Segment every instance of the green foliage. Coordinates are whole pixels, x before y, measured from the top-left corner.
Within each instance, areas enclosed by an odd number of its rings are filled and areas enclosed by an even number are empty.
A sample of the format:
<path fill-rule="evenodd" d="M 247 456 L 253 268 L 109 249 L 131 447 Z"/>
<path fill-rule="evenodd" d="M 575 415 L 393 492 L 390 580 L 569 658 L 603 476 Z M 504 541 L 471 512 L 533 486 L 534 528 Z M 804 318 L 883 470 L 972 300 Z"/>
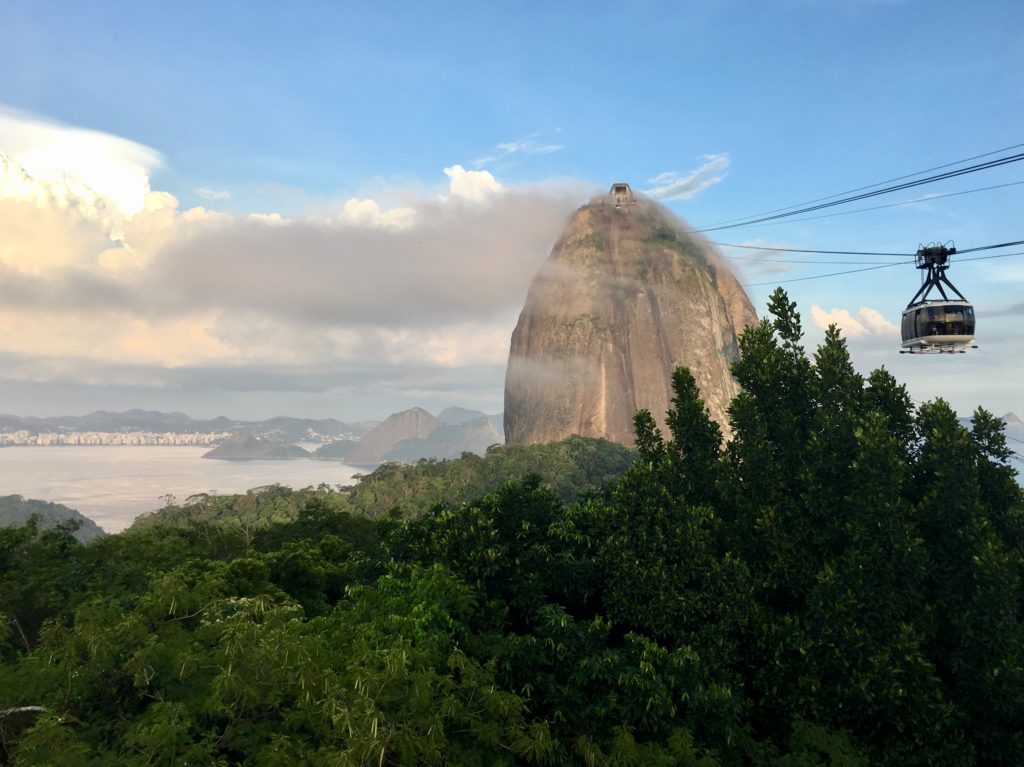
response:
<path fill-rule="evenodd" d="M 295 521 L 312 500 L 325 510 L 363 517 L 417 517 L 439 503 L 456 504 L 473 501 L 509 482 L 534 475 L 559 498 L 567 503 L 615 482 L 631 463 L 636 454 L 626 447 L 603 440 L 574 436 L 560 442 L 540 445 L 491 447 L 483 457 L 468 453 L 455 460 L 423 459 L 414 464 L 385 463 L 369 475 L 360 475 L 353 486 L 335 488 L 325 485 L 296 491 L 276 484 L 254 489 L 240 495 L 220 496 L 198 493 L 179 505 L 172 502 L 158 512 L 138 518 L 132 530 L 155 526 L 215 525 L 236 530 L 250 542 L 262 529 Z"/>
<path fill-rule="evenodd" d="M 883 369 L 861 377 L 834 327 L 811 357 L 804 352 L 797 308 L 779 291 L 772 298 L 773 319 L 745 331 L 734 372 L 743 389 L 730 408 L 733 441 L 724 445 L 688 370 L 676 371 L 666 435 L 646 411 L 636 414 L 637 452 L 583 439 L 411 466 L 386 465 L 350 489 L 265 489 L 227 498 L 196 496 L 123 533 L 82 545 L 65 530 L 41 531 L 34 523 L 0 532 L 0 764 L 421 765 L 654 765 L 803 767 L 889 765 L 1018 765 L 1024 763 L 1024 546 L 1024 500 L 998 419 L 979 409 L 966 429 L 941 399 L 915 410 L 905 390 Z"/>

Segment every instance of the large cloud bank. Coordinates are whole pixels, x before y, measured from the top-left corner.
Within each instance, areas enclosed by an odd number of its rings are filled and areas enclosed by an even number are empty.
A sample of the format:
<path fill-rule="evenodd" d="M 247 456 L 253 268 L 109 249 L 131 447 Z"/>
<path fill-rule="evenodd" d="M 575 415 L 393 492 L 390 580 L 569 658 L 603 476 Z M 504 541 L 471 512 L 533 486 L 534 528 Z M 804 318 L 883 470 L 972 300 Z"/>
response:
<path fill-rule="evenodd" d="M 150 175 L 163 161 L 157 152 L 117 137 L 56 125 L 8 112 L 0 112 L 0 347 L 7 380 L 72 380 L 103 384 L 175 386 L 199 382 L 212 386 L 273 389 L 367 385 L 407 387 L 452 377 L 442 371 L 504 365 L 509 335 L 529 283 L 574 207 L 589 191 L 558 184 L 534 187 L 502 185 L 490 172 L 452 165 L 439 172 L 436 189 L 404 193 L 402 206 L 388 207 L 371 198 L 339 200 L 318 216 L 234 215 L 197 207 L 184 209 L 172 194 L 150 189 Z"/>

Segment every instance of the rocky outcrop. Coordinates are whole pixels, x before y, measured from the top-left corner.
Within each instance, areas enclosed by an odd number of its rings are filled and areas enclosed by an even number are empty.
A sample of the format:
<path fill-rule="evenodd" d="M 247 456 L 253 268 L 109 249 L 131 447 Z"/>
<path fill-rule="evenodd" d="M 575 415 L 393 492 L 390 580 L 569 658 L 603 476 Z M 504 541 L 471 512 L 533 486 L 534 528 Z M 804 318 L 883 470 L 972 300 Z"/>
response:
<path fill-rule="evenodd" d="M 639 409 L 649 409 L 662 428 L 671 399 L 671 374 L 677 365 L 690 367 L 712 416 L 726 428 L 726 407 L 738 390 L 728 367 L 737 354 L 737 337 L 743 327 L 757 320 L 753 307 L 733 273 L 708 242 L 688 232 L 680 220 L 663 207 L 645 199 L 618 199 L 610 195 L 598 197 L 576 212 L 531 287 L 512 338 L 505 388 L 505 433 L 508 444 L 524 444 L 559 440 L 573 434 L 604 438 L 626 445 L 633 444 L 633 414 Z"/>
<path fill-rule="evenodd" d="M 378 464 L 386 460 L 387 455 L 399 442 L 409 439 L 426 438 L 440 424 L 435 417 L 421 408 L 415 407 L 390 416 L 364 436 L 345 458 L 346 463 L 354 465 L 367 465 Z"/>

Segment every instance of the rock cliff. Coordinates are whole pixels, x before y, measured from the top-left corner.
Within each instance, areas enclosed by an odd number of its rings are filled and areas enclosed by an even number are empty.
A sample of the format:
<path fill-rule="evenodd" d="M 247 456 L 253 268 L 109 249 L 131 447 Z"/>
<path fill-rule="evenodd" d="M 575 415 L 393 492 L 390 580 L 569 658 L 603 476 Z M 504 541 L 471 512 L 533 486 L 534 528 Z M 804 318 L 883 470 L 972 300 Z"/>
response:
<path fill-rule="evenodd" d="M 574 434 L 605 438 L 628 446 L 634 441 L 632 418 L 637 409 L 648 408 L 662 428 L 671 398 L 671 373 L 678 364 L 691 368 L 712 416 L 726 428 L 726 407 L 738 389 L 727 368 L 737 353 L 737 337 L 743 327 L 758 320 L 748 297 L 722 258 L 698 235 L 689 234 L 682 222 L 665 208 L 646 199 L 617 195 L 597 197 L 576 212 L 532 285 L 512 338 L 505 388 L 505 431 L 508 444 L 525 444 L 558 440 Z"/>

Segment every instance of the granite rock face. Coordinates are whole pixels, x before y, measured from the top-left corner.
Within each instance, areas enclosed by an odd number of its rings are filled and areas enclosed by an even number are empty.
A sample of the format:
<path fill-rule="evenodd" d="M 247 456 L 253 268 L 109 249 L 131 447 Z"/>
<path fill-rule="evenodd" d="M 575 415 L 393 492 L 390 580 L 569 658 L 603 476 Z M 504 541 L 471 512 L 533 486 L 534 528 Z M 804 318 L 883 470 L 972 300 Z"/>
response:
<path fill-rule="evenodd" d="M 505 431 L 508 444 L 526 444 L 558 440 L 576 434 L 632 445 L 634 438 L 632 419 L 638 409 L 649 409 L 662 429 L 671 398 L 671 374 L 676 366 L 687 365 L 696 379 L 711 414 L 728 434 L 726 408 L 738 389 L 728 369 L 737 354 L 737 337 L 745 326 L 758 321 L 753 306 L 732 271 L 707 241 L 688 233 L 683 223 L 664 207 L 645 199 L 618 195 L 596 197 L 576 212 L 532 285 L 512 338 L 505 388 Z"/>

